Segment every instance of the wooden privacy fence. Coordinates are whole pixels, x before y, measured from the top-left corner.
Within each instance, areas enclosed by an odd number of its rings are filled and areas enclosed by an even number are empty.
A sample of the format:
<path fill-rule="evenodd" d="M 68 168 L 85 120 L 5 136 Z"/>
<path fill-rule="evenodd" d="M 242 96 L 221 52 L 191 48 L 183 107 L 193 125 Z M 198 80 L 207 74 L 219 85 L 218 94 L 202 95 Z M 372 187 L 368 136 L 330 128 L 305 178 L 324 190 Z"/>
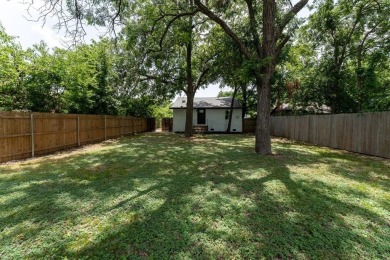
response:
<path fill-rule="evenodd" d="M 372 113 L 346 114 L 321 115 L 285 116 L 271 117 L 271 135 L 280 137 L 284 137 L 295 140 L 307 142 L 315 144 L 364 154 L 390 158 L 390 112 L 376 112 Z"/>
<path fill-rule="evenodd" d="M 112 138 L 143 132 L 155 130 L 154 119 L 149 119 L 130 117 L 95 115 L 60 114 L 44 113 L 13 112 L 0 112 L 0 162 L 4 162 L 12 160 L 22 159 L 39 155 L 48 154 L 57 151 L 97 142 Z"/>
<path fill-rule="evenodd" d="M 162 128 L 161 126 L 162 130 L 163 131 L 172 132 L 173 128 L 173 118 L 162 118 Z"/>
<path fill-rule="evenodd" d="M 244 119 L 243 120 L 243 133 L 253 133 L 255 132 L 256 124 L 256 118 L 246 118 Z"/>

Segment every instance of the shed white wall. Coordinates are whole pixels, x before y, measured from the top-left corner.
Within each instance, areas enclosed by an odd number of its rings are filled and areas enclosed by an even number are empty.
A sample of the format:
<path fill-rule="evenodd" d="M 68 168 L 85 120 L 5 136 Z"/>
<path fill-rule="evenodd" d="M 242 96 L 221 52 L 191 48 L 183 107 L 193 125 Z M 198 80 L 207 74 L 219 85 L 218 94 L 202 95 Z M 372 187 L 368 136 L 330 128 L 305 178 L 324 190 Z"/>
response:
<path fill-rule="evenodd" d="M 228 119 L 225 119 L 225 114 L 228 109 L 207 109 L 206 114 L 206 121 L 208 126 L 208 130 L 211 131 L 222 132 L 226 131 L 226 130 L 228 126 Z M 234 109 L 233 111 L 231 127 L 231 131 L 234 132 L 242 132 L 242 110 L 240 109 Z"/>
<path fill-rule="evenodd" d="M 173 109 L 173 132 L 184 132 L 185 128 L 185 120 L 186 116 L 185 111 L 186 113 L 185 109 Z"/>
<path fill-rule="evenodd" d="M 227 109 L 206 109 L 206 125 L 208 125 L 208 131 L 222 132 L 226 131 L 228 123 L 228 119 L 225 119 L 225 114 Z M 173 109 L 173 132 L 184 132 L 185 128 L 185 120 L 186 116 L 185 113 L 185 109 Z M 242 109 L 234 109 L 232 118 L 231 131 L 234 132 L 242 132 Z M 197 111 L 198 110 L 194 109 L 193 114 L 193 126 L 197 125 Z"/>

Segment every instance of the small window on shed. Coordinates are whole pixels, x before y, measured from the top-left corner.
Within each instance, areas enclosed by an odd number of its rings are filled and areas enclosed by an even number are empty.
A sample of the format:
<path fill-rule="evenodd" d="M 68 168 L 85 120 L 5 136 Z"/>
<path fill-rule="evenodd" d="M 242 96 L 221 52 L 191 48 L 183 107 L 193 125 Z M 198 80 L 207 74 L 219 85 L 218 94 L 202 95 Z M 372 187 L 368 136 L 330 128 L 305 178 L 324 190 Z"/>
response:
<path fill-rule="evenodd" d="M 229 110 L 226 110 L 225 113 L 225 120 L 228 120 L 229 118 Z"/>

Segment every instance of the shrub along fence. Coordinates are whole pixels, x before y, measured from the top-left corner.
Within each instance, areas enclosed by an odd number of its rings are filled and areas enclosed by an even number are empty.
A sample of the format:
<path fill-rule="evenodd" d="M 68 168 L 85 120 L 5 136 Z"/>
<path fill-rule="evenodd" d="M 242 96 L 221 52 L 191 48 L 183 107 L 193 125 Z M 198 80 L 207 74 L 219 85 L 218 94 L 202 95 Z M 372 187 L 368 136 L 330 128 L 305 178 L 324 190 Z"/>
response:
<path fill-rule="evenodd" d="M 64 114 L 42 113 L 16 112 L 0 112 L 0 162 L 4 162 L 12 160 L 22 159 L 55 152 L 61 150 L 72 148 L 113 138 L 149 131 L 155 131 L 155 126 L 154 119 L 147 119 L 124 116 L 88 115 Z"/>

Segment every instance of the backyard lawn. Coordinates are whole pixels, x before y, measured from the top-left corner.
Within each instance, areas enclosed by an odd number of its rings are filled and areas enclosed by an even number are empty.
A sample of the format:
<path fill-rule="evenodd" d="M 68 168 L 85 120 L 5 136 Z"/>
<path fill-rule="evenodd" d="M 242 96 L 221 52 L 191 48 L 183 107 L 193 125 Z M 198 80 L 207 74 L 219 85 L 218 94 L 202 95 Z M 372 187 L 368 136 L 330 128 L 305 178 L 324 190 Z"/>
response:
<path fill-rule="evenodd" d="M 369 157 L 277 139 L 273 139 L 273 156 L 263 157 L 253 153 L 254 137 L 242 135 L 203 135 L 189 140 L 179 135 L 163 133 L 150 133 L 111 141 L 60 154 L 19 162 L 0 165 L 0 259 L 39 258 L 177 258 L 209 258 L 213 259 L 266 258 L 333 259 L 390 258 L 390 160 Z"/>

